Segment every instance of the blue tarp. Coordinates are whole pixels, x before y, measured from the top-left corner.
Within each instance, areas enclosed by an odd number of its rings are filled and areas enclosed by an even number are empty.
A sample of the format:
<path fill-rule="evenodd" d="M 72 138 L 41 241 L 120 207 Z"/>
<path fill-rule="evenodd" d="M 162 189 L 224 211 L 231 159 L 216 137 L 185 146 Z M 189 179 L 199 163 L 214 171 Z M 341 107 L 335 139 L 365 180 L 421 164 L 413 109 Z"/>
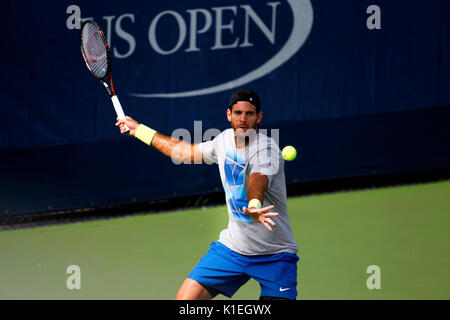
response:
<path fill-rule="evenodd" d="M 83 19 L 94 18 L 106 32 L 111 46 L 114 83 L 120 100 L 127 114 L 168 136 L 181 127 L 188 130 L 194 143 L 194 121 L 202 121 L 202 133 L 211 128 L 223 130 L 229 127 L 225 114 L 230 94 L 235 88 L 248 87 L 260 93 L 264 115 L 262 128 L 280 130 L 280 146 L 291 144 L 297 147 L 301 156 L 286 165 L 287 183 L 364 175 L 450 167 L 450 92 L 449 41 L 450 5 L 448 1 L 379 1 L 381 29 L 369 29 L 367 25 L 369 1 L 320 1 L 298 0 L 260 1 L 232 1 L 168 0 L 163 2 L 123 1 L 6 1 L 3 5 L 1 25 L 0 96 L 4 120 L 0 137 L 0 215 L 138 202 L 222 190 L 216 166 L 200 165 L 176 166 L 172 161 L 133 138 L 120 135 L 114 124 L 116 115 L 105 90 L 88 72 L 81 58 L 75 15 L 78 7 Z"/>

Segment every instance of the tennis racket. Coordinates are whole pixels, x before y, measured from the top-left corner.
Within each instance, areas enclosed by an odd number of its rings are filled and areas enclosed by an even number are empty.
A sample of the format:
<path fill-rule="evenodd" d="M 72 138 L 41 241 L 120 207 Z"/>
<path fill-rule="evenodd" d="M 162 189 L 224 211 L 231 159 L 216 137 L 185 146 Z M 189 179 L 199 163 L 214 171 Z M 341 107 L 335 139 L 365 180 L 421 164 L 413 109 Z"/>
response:
<path fill-rule="evenodd" d="M 110 49 L 104 33 L 96 22 L 92 21 L 86 21 L 81 25 L 80 36 L 80 40 L 81 52 L 87 67 L 94 77 L 97 78 L 106 89 L 111 98 L 117 117 L 121 120 L 125 120 L 125 115 L 118 98 L 115 92 L 112 77 Z M 125 133 L 129 134 L 129 128 L 125 126 Z M 109 87 L 106 81 L 109 77 L 110 83 Z"/>

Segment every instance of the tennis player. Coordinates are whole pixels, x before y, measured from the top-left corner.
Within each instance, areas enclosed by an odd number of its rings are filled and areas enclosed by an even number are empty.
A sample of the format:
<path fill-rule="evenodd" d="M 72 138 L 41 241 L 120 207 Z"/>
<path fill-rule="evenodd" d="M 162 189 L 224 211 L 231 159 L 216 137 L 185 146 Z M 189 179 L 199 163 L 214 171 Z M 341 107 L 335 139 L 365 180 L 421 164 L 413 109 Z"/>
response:
<path fill-rule="evenodd" d="M 180 140 L 174 140 L 128 117 L 115 123 L 120 127 L 121 134 L 125 132 L 125 125 L 131 129 L 129 133 L 155 149 L 179 162 L 188 163 L 217 163 L 226 197 L 229 220 L 228 228 L 222 231 L 217 242 L 212 242 L 209 250 L 193 269 L 182 284 L 175 299 L 211 299 L 220 293 L 231 298 L 235 292 L 251 278 L 255 279 L 260 285 L 261 289 L 260 299 L 295 299 L 297 295 L 297 276 L 298 248 L 293 236 L 287 212 L 284 162 L 280 150 L 274 140 L 258 131 L 258 126 L 262 119 L 263 113 L 260 109 L 260 98 L 254 91 L 243 89 L 232 93 L 227 111 L 227 118 L 232 128 L 225 130 L 211 141 L 197 144 L 189 144 Z"/>

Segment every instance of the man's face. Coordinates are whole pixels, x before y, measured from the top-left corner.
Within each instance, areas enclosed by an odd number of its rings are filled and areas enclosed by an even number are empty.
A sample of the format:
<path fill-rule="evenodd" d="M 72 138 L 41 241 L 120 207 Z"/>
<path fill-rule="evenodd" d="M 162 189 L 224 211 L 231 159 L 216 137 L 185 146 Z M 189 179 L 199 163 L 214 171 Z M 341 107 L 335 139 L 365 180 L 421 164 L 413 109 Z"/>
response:
<path fill-rule="evenodd" d="M 256 107 L 248 101 L 239 101 L 233 105 L 231 109 L 227 109 L 227 117 L 236 135 L 241 135 L 246 133 L 250 129 L 257 131 L 257 125 L 261 122 L 262 116 L 262 111 L 260 111 L 258 115 L 256 112 Z"/>

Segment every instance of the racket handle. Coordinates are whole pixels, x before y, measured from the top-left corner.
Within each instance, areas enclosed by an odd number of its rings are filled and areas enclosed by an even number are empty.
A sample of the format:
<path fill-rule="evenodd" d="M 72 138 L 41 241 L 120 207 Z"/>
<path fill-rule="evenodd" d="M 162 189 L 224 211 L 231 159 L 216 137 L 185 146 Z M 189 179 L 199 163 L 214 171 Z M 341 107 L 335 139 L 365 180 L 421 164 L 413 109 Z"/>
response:
<path fill-rule="evenodd" d="M 115 111 L 117 115 L 120 120 L 125 120 L 126 118 L 124 112 L 117 96 L 118 95 L 113 95 L 111 98 Z M 125 124 L 125 129 L 126 129 L 125 133 L 128 134 L 130 130 Z"/>

